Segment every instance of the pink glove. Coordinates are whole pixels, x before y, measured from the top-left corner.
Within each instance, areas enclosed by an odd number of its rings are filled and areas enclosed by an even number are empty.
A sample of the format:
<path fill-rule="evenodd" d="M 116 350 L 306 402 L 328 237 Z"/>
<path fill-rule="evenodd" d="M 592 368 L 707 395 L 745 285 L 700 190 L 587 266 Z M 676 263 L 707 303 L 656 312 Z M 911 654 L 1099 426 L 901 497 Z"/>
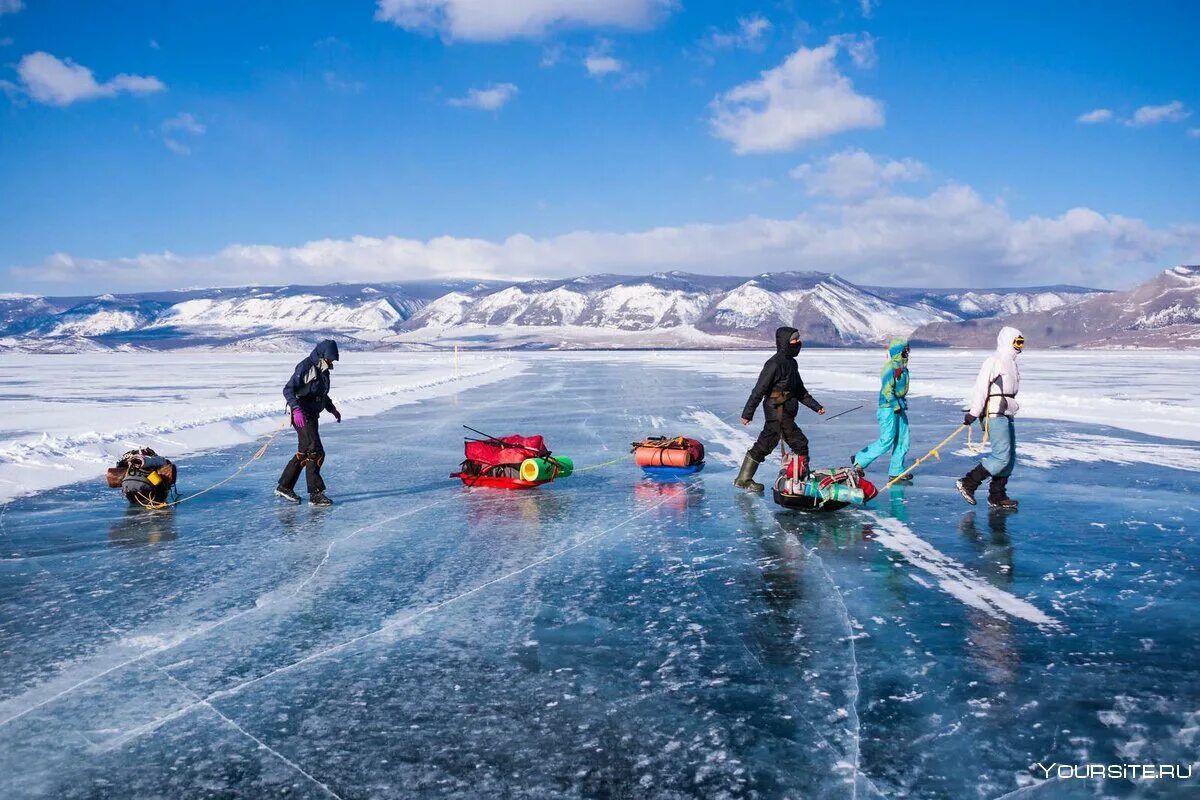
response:
<path fill-rule="evenodd" d="M 342 416 L 335 406 L 331 402 L 330 407 L 330 413 L 334 416 L 336 421 L 339 423 L 342 421 Z"/>
<path fill-rule="evenodd" d="M 303 412 L 299 407 L 292 410 L 292 421 L 295 427 L 302 428 L 305 426 L 305 420 Z"/>

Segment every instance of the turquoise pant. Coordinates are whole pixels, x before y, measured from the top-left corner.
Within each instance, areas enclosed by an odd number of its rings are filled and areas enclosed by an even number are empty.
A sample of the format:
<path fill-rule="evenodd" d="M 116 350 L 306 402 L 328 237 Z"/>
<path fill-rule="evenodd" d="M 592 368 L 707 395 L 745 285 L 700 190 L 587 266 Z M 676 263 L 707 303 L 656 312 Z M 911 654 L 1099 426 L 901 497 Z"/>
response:
<path fill-rule="evenodd" d="M 989 455 L 981 460 L 981 464 L 992 477 L 1007 477 L 1011 475 L 1016 462 L 1016 442 L 1014 422 L 1012 418 L 1007 416 L 995 416 L 988 420 L 988 437 L 991 444 L 991 451 Z"/>
<path fill-rule="evenodd" d="M 890 450 L 892 454 L 889 469 L 889 476 L 895 476 L 904 472 L 904 463 L 909 447 L 909 429 L 906 412 L 897 413 L 889 407 L 880 407 L 876 413 L 880 431 L 879 438 L 856 453 L 854 460 L 859 466 L 865 468 L 882 455 Z"/>

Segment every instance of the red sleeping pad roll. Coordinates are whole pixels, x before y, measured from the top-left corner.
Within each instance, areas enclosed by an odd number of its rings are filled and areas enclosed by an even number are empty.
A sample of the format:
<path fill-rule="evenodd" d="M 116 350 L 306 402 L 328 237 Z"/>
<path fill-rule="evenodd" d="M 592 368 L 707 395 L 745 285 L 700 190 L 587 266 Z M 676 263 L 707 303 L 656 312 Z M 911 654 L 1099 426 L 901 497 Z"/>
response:
<path fill-rule="evenodd" d="M 689 467 L 704 461 L 704 448 L 702 443 L 697 440 L 683 437 L 667 440 L 656 440 L 650 439 L 634 444 L 633 451 L 637 465 L 643 467 Z"/>

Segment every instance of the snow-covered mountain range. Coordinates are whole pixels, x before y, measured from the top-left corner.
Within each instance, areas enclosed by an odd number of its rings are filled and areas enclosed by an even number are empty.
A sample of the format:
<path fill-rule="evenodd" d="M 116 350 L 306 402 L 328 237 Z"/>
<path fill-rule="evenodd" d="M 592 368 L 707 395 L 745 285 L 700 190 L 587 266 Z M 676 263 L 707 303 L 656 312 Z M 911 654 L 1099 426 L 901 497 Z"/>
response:
<path fill-rule="evenodd" d="M 563 280 L 520 282 L 460 281 L 207 289 L 81 298 L 0 295 L 0 348 L 41 351 L 73 349 L 211 347 L 291 350 L 321 334 L 340 337 L 352 348 L 518 347 L 522 348 L 623 347 L 759 347 L 780 324 L 796 327 L 811 346 L 863 346 L 938 323 L 955 323 L 1012 312 L 1053 309 L 1100 295 L 1096 290 L 1065 286 L 1023 289 L 933 290 L 858 286 L 834 274 L 811 272 L 770 273 L 748 278 L 666 272 L 643 277 L 595 275 Z"/>
<path fill-rule="evenodd" d="M 970 320 L 956 322 L 936 321 L 923 326 L 913 333 L 913 339 L 933 344 L 966 347 L 989 347 L 993 345 L 997 322 L 1012 325 L 1021 330 L 1029 341 L 1040 347 L 1141 347 L 1186 348 L 1200 347 L 1200 266 L 1175 266 L 1129 291 L 1108 293 L 1086 298 L 1067 307 L 1033 309 L 986 322 Z"/>

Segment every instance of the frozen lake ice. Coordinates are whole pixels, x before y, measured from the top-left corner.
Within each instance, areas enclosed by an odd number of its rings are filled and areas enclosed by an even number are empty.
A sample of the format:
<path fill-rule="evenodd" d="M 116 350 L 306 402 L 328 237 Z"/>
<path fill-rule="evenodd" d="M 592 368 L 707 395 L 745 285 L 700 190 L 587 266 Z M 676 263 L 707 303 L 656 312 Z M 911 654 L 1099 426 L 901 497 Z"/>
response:
<path fill-rule="evenodd" d="M 445 356 L 346 355 L 333 380 L 362 404 L 340 425 L 323 425 L 332 509 L 284 505 L 269 493 L 292 445 L 283 439 L 235 481 L 169 512 L 131 511 L 99 478 L 96 443 L 42 401 L 56 396 L 54 356 L 20 363 L 41 381 L 24 389 L 39 418 L 4 429 L 5 477 L 20 476 L 18 455 L 44 475 L 61 466 L 74 481 L 0 504 L 0 795 L 7 797 L 646 797 L 933 798 L 1188 797 L 1199 791 L 1197 780 L 1044 779 L 1034 764 L 1194 764 L 1200 735 L 1200 599 L 1198 358 L 1190 354 L 1028 353 L 1024 358 L 1019 466 L 1009 487 L 1022 509 L 1007 515 L 964 506 L 952 483 L 971 463 L 961 449 L 921 469 L 913 486 L 885 493 L 864 510 L 805 517 L 729 485 L 751 433 L 735 421 L 762 354 L 509 354 L 472 363 L 456 383 Z M 583 468 L 623 456 L 631 440 L 650 433 L 694 434 L 709 446 L 709 468 L 683 483 L 651 483 L 623 459 L 525 494 L 466 489 L 447 477 L 461 459 L 462 422 L 495 433 L 537 433 Z M 239 416 L 211 415 L 220 395 L 198 401 L 195 429 L 224 432 L 209 442 L 178 438 L 183 449 L 215 448 L 180 459 L 183 493 L 217 482 L 255 451 L 246 440 L 275 423 L 262 423 L 290 359 L 233 355 Z M 815 395 L 834 412 L 866 401 L 868 408 L 827 423 L 801 409 L 816 463 L 838 463 L 874 436 L 872 405 L 878 353 L 803 352 L 800 366 Z M 980 354 L 914 352 L 913 449 L 918 456 L 953 429 Z M 185 409 L 195 386 L 216 386 L 229 365 L 206 354 L 167 355 L 129 430 L 154 428 L 151 406 L 174 386 Z M 112 356 L 107 374 L 120 374 L 131 356 Z M 169 429 L 154 444 L 173 456 Z M 21 379 L 9 361 L 0 384 Z"/>

